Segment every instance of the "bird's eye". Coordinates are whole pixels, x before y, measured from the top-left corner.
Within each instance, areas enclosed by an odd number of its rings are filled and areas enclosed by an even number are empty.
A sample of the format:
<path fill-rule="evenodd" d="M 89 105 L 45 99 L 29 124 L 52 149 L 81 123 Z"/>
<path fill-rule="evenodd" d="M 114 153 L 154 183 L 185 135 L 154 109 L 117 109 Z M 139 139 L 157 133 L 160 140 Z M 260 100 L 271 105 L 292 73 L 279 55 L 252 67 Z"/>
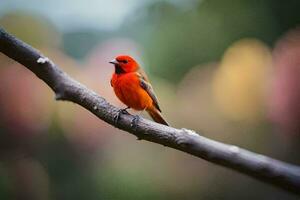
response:
<path fill-rule="evenodd" d="M 124 64 L 128 63 L 128 60 L 124 60 L 122 61 Z"/>

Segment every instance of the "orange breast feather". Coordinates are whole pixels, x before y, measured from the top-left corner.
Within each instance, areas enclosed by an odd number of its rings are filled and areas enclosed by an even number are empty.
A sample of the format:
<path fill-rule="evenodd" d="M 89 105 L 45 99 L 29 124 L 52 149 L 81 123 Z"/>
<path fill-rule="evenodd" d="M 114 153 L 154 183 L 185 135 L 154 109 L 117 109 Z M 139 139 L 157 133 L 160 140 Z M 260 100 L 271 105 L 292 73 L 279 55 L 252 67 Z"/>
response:
<path fill-rule="evenodd" d="M 139 77 L 134 73 L 127 73 L 125 74 L 114 74 L 112 78 L 112 82 L 111 82 L 114 89 L 114 91 L 116 95 L 123 103 L 132 108 L 136 110 L 143 110 L 152 106 L 153 102 L 151 98 L 145 90 L 141 87 Z"/>

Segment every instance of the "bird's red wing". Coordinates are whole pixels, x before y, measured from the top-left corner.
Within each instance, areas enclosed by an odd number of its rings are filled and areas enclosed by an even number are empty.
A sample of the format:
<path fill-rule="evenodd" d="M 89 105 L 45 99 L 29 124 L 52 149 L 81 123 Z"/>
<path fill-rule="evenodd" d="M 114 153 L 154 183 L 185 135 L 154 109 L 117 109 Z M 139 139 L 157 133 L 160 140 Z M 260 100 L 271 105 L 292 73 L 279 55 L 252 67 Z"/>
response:
<path fill-rule="evenodd" d="M 161 112 L 161 110 L 158 103 L 158 100 L 150 83 L 149 84 L 149 80 L 147 76 L 144 71 L 140 69 L 137 73 L 138 76 L 140 80 L 140 85 L 148 94 L 151 98 L 155 107 Z"/>

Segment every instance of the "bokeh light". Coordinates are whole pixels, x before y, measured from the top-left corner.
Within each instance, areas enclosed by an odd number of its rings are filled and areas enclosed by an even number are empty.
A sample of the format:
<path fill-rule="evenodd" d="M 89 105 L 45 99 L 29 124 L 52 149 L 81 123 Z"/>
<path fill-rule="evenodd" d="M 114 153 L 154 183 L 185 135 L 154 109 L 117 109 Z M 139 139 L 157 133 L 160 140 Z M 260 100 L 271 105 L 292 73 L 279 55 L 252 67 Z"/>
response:
<path fill-rule="evenodd" d="M 235 43 L 226 51 L 218 69 L 217 70 L 214 78 L 213 87 L 216 102 L 222 112 L 230 119 L 235 120 L 258 121 L 262 119 L 266 108 L 266 92 L 269 78 L 271 74 L 271 51 L 262 43 L 253 39 L 243 39 Z"/>

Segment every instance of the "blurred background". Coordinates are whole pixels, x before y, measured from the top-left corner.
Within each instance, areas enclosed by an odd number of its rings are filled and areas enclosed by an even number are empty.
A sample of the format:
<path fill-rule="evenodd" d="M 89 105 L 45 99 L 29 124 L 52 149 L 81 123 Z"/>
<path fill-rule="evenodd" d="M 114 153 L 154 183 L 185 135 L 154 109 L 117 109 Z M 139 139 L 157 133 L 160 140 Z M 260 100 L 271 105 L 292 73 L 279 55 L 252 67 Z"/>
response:
<path fill-rule="evenodd" d="M 173 127 L 190 128 L 210 138 L 235 145 L 288 162 L 300 165 L 300 29 L 296 27 L 300 22 L 300 0 L 266 0 L 262 1 L 240 0 L 221 1 L 217 0 L 113 0 L 109 1 L 97 0 L 86 1 L 82 0 L 0 0 L 0 26 L 41 51 L 73 77 L 94 90 L 114 105 L 124 107 L 116 98 L 109 83 L 114 68 L 107 62 L 119 54 L 129 54 L 136 58 L 149 75 L 160 102 L 163 114 Z M 53 94 L 47 86 L 28 70 L 1 54 L 0 63 L 0 199 L 60 199 L 65 200 L 98 199 L 206 199 L 298 199 L 293 195 L 262 183 L 246 176 L 172 149 L 142 141 L 103 122 L 82 108 L 69 102 L 55 102 Z"/>

